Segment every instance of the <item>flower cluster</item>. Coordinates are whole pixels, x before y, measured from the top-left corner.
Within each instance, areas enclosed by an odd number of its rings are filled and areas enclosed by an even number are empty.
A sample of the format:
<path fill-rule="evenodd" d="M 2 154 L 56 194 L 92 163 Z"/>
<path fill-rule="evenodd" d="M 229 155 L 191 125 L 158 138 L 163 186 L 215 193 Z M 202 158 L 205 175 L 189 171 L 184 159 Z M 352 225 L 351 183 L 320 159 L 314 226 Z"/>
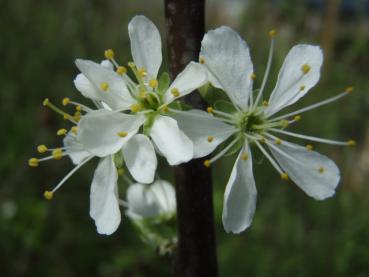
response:
<path fill-rule="evenodd" d="M 217 160 L 227 154 L 238 153 L 234 166 L 225 189 L 223 213 L 223 225 L 227 232 L 238 233 L 244 231 L 251 224 L 256 205 L 257 192 L 252 167 L 252 148 L 260 150 L 284 180 L 292 179 L 308 196 L 321 200 L 333 195 L 340 179 L 339 170 L 333 161 L 314 151 L 311 144 L 302 146 L 286 141 L 284 137 L 294 137 L 307 140 L 338 145 L 355 145 L 354 141 L 334 141 L 290 132 L 285 129 L 301 119 L 300 114 L 335 101 L 352 92 L 351 87 L 336 96 L 287 114 L 277 115 L 282 109 L 295 103 L 307 93 L 319 80 L 323 56 L 321 49 L 317 46 L 299 44 L 290 50 L 279 73 L 277 82 L 268 100 L 264 100 L 267 81 L 271 66 L 276 32 L 270 31 L 271 43 L 266 70 L 259 89 L 253 89 L 253 82 L 256 77 L 247 44 L 236 32 L 225 26 L 210 31 L 204 36 L 198 62 L 192 62 L 172 81 L 167 73 L 158 74 L 162 61 L 161 37 L 155 25 L 144 16 L 135 16 L 128 25 L 133 61 L 126 67 L 118 63 L 112 50 L 105 51 L 105 59 L 100 63 L 77 59 L 76 64 L 81 73 L 76 76 L 74 83 L 78 91 L 93 103 L 93 108 L 64 98 L 61 104 L 75 106 L 75 114 L 66 113 L 46 99 L 43 104 L 60 114 L 74 125 L 69 129 L 59 129 L 56 134 L 64 136 L 63 147 L 50 149 L 44 145 L 38 146 L 38 153 L 50 152 L 51 156 L 29 159 L 29 166 L 36 167 L 43 161 L 69 156 L 75 166 L 51 191 L 46 191 L 44 196 L 51 200 L 54 194 L 74 172 L 95 157 L 100 159 L 92 180 L 90 196 L 90 216 L 94 219 L 99 234 L 112 234 L 119 226 L 121 219 L 120 206 L 125 207 L 127 216 L 132 219 L 148 241 L 155 244 L 163 240 L 157 233 L 148 231 L 153 225 L 172 221 L 175 216 L 176 203 L 174 190 L 171 184 L 157 177 L 157 156 L 163 156 L 170 165 L 176 165 L 217 152 L 212 158 L 205 160 L 204 166 L 209 167 Z M 219 100 L 211 103 L 206 111 L 191 109 L 181 103 L 179 99 L 198 89 L 209 86 L 224 92 L 230 101 Z M 119 176 L 129 183 L 126 200 L 120 199 L 118 191 Z M 131 177 L 124 174 L 126 168 Z"/>

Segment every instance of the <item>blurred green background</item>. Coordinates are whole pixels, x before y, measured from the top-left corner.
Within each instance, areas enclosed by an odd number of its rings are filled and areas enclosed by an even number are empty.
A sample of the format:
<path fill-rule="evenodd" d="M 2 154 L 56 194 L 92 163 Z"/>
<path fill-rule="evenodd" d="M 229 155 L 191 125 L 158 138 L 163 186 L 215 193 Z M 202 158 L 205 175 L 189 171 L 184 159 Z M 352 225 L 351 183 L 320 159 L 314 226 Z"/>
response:
<path fill-rule="evenodd" d="M 53 201 L 47 202 L 42 195 L 44 190 L 52 188 L 72 167 L 70 160 L 50 161 L 33 170 L 27 166 L 27 159 L 36 155 L 35 147 L 39 144 L 57 146 L 61 144 L 60 138 L 55 136 L 56 130 L 66 125 L 62 118 L 41 106 L 42 100 L 47 97 L 58 104 L 65 95 L 88 104 L 75 89 L 72 82 L 77 72 L 73 59 L 78 57 L 100 61 L 106 48 L 114 48 L 120 62 L 124 63 L 131 60 L 127 27 L 129 21 L 135 14 L 143 14 L 153 20 L 165 37 L 165 26 L 162 1 L 72 0 L 57 1 L 41 0 L 6 0 L 0 2 L 0 120 L 1 124 L 0 187 L 0 276 L 168 276 L 170 271 L 170 261 L 157 256 L 153 250 L 141 242 L 130 222 L 125 217 L 117 232 L 109 237 L 97 235 L 93 221 L 88 216 L 90 183 L 96 162 L 84 167 L 57 192 Z M 207 4 L 207 29 L 229 24 L 246 39 L 250 47 L 257 75 L 262 76 L 266 63 L 269 41 L 267 34 L 271 28 L 277 28 L 278 34 L 272 76 L 276 76 L 286 54 L 295 43 L 319 44 L 324 48 L 325 60 L 321 82 L 295 107 L 300 107 L 337 94 L 350 85 L 355 86 L 355 93 L 329 106 L 304 114 L 303 119 L 294 129 L 299 132 L 343 140 L 354 138 L 358 143 L 355 148 L 315 145 L 316 149 L 334 159 L 341 169 L 342 176 L 340 185 L 334 198 L 321 202 L 309 198 L 291 182 L 283 182 L 266 160 L 256 158 L 255 173 L 259 195 L 253 226 L 241 235 L 226 235 L 220 221 L 224 188 L 234 156 L 215 165 L 215 171 L 220 173 L 215 183 L 216 226 L 220 276 L 369 276 L 369 133 L 368 124 L 369 4 L 367 0 L 347 1 L 294 1 L 290 0 L 270 1 L 221 1 L 209 0 Z"/>

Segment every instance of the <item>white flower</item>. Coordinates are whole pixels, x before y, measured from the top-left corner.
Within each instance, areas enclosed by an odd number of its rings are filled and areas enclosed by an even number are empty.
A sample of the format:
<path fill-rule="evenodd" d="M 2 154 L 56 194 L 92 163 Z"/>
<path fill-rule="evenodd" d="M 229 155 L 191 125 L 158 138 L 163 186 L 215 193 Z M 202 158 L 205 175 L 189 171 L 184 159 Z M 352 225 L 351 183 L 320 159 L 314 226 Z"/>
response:
<path fill-rule="evenodd" d="M 154 24 L 144 16 L 136 16 L 130 22 L 128 28 L 131 44 L 132 55 L 134 62 L 128 64 L 138 82 L 136 84 L 126 73 L 127 69 L 117 63 L 111 50 L 106 51 L 106 55 L 116 67 L 116 72 L 103 66 L 90 61 L 82 60 L 77 60 L 76 64 L 82 73 L 75 80 L 76 87 L 86 96 L 94 100 L 107 104 L 111 110 L 97 111 L 90 112 L 83 117 L 80 123 L 78 139 L 88 151 L 100 157 L 114 153 L 123 146 L 123 154 L 125 162 L 133 177 L 140 183 L 149 183 L 153 182 L 156 165 L 156 158 L 154 148 L 165 157 L 170 165 L 176 165 L 190 160 L 193 156 L 193 145 L 189 138 L 179 129 L 176 121 L 166 114 L 169 110 L 168 105 L 175 100 L 190 93 L 207 82 L 207 73 L 200 64 L 191 62 L 177 77 L 169 87 L 166 74 L 158 81 L 157 75 L 162 61 L 160 34 Z M 143 135 L 136 135 L 131 138 L 126 135 L 133 130 L 137 131 L 143 125 Z M 129 114 L 120 113 L 129 110 Z"/>
<path fill-rule="evenodd" d="M 302 117 L 298 114 L 334 101 L 348 94 L 352 88 L 334 97 L 285 115 L 275 116 L 277 112 L 299 100 L 311 88 L 318 82 L 323 58 L 321 49 L 317 46 L 305 45 L 297 45 L 290 50 L 281 68 L 275 88 L 272 92 L 268 102 L 262 100 L 264 90 L 272 59 L 275 32 L 271 31 L 272 42 L 266 72 L 260 90 L 256 90 L 257 95 L 255 101 L 253 96 L 252 84 L 255 77 L 248 47 L 239 35 L 228 27 L 221 27 L 207 33 L 202 42 L 200 61 L 209 72 L 209 79 L 212 85 L 225 91 L 234 105 L 227 106 L 223 111 L 212 107 L 207 108 L 210 114 L 197 110 L 186 112 L 178 112 L 175 116 L 180 127 L 194 143 L 196 157 L 201 157 L 209 154 L 221 143 L 227 140 L 228 144 L 216 155 L 211 159 L 205 161 L 204 165 L 208 166 L 237 146 L 240 150 L 224 193 L 223 222 L 224 227 L 227 232 L 239 233 L 246 229 L 251 224 L 256 205 L 256 197 L 257 193 L 252 168 L 252 159 L 250 146 L 255 145 L 266 157 L 280 174 L 283 179 L 291 178 L 304 192 L 315 199 L 321 200 L 333 195 L 340 179 L 340 173 L 335 163 L 326 157 L 312 150 L 311 144 L 304 147 L 283 140 L 276 135 L 280 134 L 314 141 L 339 145 L 353 145 L 354 141 L 341 142 L 318 138 L 289 132 L 284 130 L 288 125 L 297 121 Z"/>
<path fill-rule="evenodd" d="M 138 183 L 130 185 L 127 191 L 127 215 L 134 220 L 138 219 L 151 218 L 160 218 L 158 217 L 168 218 L 172 217 L 176 212 L 176 203 L 175 192 L 173 186 L 169 182 L 162 180 L 157 180 L 152 184 L 142 184 Z"/>

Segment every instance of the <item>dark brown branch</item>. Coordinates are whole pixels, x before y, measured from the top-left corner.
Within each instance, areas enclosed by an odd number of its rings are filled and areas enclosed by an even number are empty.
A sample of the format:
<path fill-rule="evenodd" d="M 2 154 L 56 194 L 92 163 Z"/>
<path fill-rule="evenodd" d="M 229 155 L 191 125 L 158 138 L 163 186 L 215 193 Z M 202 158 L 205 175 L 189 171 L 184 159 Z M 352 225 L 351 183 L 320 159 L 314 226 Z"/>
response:
<path fill-rule="evenodd" d="M 214 276 L 218 276 L 215 240 L 211 174 L 210 170 L 203 166 L 203 159 L 197 159 L 175 168 L 175 172 L 179 238 L 178 250 L 174 257 L 173 275 L 177 277 Z M 205 0 L 165 0 L 165 10 L 167 29 L 167 42 L 168 48 L 170 73 L 172 78 L 182 71 L 185 66 L 191 61 L 197 61 L 200 48 L 201 41 L 204 34 L 204 16 Z M 183 100 L 195 108 L 205 108 L 205 104 L 198 93 L 192 93 Z"/>

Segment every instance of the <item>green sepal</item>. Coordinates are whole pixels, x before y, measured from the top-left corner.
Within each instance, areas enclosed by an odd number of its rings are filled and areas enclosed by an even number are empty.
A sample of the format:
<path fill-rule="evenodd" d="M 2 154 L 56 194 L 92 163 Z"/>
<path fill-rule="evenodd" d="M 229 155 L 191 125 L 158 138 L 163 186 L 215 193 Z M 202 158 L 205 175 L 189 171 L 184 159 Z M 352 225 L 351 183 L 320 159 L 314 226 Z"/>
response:
<path fill-rule="evenodd" d="M 237 111 L 233 104 L 230 102 L 223 100 L 219 100 L 214 103 L 214 108 L 217 110 L 224 112 L 228 114 L 232 114 L 236 112 L 238 112 Z"/>
<path fill-rule="evenodd" d="M 158 86 L 157 90 L 158 94 L 163 95 L 165 93 L 169 86 L 171 81 L 170 78 L 169 74 L 167 72 L 163 72 L 160 77 L 158 81 Z"/>
<path fill-rule="evenodd" d="M 114 163 L 117 168 L 121 168 L 123 165 L 124 159 L 122 151 L 117 151 L 119 152 L 115 153 L 113 157 Z"/>
<path fill-rule="evenodd" d="M 146 134 L 144 135 L 149 136 L 151 131 L 152 126 L 154 122 L 155 118 L 157 114 L 155 113 L 150 113 L 145 115 L 147 119 L 143 125 L 143 134 Z"/>

